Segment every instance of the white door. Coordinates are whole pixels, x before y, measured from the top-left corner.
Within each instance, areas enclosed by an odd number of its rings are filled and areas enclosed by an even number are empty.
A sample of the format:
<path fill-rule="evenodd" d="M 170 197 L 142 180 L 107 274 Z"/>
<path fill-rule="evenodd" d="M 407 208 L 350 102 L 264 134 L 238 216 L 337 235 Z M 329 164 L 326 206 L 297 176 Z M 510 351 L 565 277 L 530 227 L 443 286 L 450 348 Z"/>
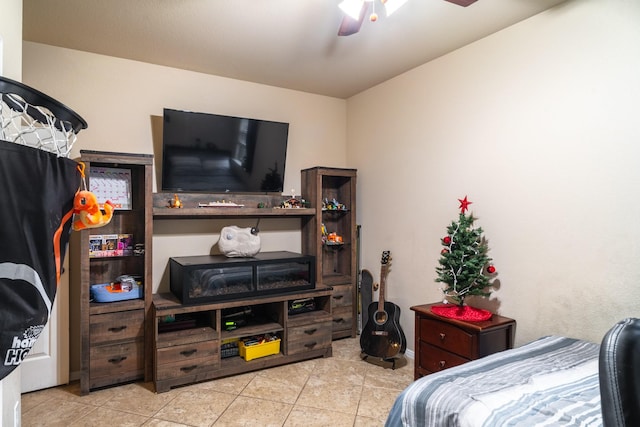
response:
<path fill-rule="evenodd" d="M 61 276 L 61 281 L 57 291 L 50 319 L 36 342 L 27 356 L 21 364 L 21 393 L 57 386 L 69 383 L 69 272 L 68 265 L 69 251 L 67 250 L 64 263 L 64 272 Z"/>

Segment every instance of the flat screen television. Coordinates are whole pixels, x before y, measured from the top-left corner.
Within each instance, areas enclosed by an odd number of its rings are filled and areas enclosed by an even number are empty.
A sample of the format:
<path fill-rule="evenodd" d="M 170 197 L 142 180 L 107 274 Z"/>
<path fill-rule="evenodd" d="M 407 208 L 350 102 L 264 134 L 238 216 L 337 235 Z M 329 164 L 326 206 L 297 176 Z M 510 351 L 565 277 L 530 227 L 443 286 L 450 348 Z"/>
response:
<path fill-rule="evenodd" d="M 162 190 L 173 192 L 244 193 L 282 193 L 284 177 L 289 124 L 285 123 L 247 118 L 177 110 L 165 108 L 163 116 Z"/>

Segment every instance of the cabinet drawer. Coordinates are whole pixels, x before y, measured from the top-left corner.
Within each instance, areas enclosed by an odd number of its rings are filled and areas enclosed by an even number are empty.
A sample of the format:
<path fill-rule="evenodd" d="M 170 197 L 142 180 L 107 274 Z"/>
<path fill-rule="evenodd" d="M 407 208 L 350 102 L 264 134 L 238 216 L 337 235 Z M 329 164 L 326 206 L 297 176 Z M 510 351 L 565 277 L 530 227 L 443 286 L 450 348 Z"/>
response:
<path fill-rule="evenodd" d="M 204 378 L 208 377 L 206 374 L 213 372 L 219 368 L 219 357 L 201 357 L 169 363 L 162 364 L 158 364 L 155 381 L 159 381 L 184 377 L 202 376 Z"/>
<path fill-rule="evenodd" d="M 122 340 L 131 340 L 144 336 L 144 310 L 129 311 L 105 314 L 94 315 L 90 316 L 90 341 L 91 345 Z"/>
<path fill-rule="evenodd" d="M 420 343 L 419 366 L 431 372 L 437 372 L 447 368 L 463 364 L 470 360 L 462 357 L 455 354 L 421 341 Z"/>
<path fill-rule="evenodd" d="M 217 335 L 214 329 L 210 327 L 202 327 L 198 328 L 194 328 L 176 331 L 158 333 L 156 339 L 156 344 L 157 348 L 163 348 L 176 346 L 186 344 L 191 344 L 206 341 L 216 340 Z"/>
<path fill-rule="evenodd" d="M 160 364 L 170 363 L 203 358 L 209 358 L 214 362 L 218 360 L 219 354 L 219 340 L 212 340 L 210 341 L 205 341 L 158 349 L 157 354 L 157 363 Z"/>
<path fill-rule="evenodd" d="M 332 305 L 334 308 L 339 307 L 352 306 L 353 302 L 353 294 L 351 285 L 337 285 L 333 287 L 332 300 Z"/>
<path fill-rule="evenodd" d="M 331 344 L 332 324 L 331 319 L 323 322 L 296 327 L 289 328 L 287 332 L 287 355 L 296 354 L 308 351 L 327 347 Z"/>
<path fill-rule="evenodd" d="M 453 325 L 437 320 L 422 318 L 420 321 L 420 338 L 421 340 L 468 359 L 475 359 L 473 345 L 473 335 Z"/>
<path fill-rule="evenodd" d="M 127 342 L 122 342 L 115 344 L 96 346 L 92 346 L 90 352 L 90 376 L 92 382 L 101 377 L 108 377 L 113 379 L 112 383 L 126 380 L 133 379 L 143 374 L 144 362 L 144 344 L 142 340 L 134 340 Z"/>
<path fill-rule="evenodd" d="M 334 307 L 332 315 L 333 327 L 334 330 L 351 329 L 353 324 L 353 307 Z"/>

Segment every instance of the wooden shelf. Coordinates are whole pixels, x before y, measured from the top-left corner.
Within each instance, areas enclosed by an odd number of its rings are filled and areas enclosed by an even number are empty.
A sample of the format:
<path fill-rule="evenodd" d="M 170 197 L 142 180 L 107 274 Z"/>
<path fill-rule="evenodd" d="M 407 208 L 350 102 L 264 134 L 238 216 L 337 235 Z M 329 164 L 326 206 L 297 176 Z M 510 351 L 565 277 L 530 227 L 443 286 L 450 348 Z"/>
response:
<path fill-rule="evenodd" d="M 188 305 L 183 305 L 173 293 L 159 293 L 153 295 L 153 304 L 157 313 L 163 315 L 198 312 L 212 310 L 220 310 L 226 308 L 240 307 L 250 305 L 265 304 L 308 297 L 315 297 L 331 295 L 332 291 L 332 287 L 316 286 L 316 288 L 307 290 L 299 291 L 283 292 L 271 295 L 258 296 L 254 298 L 242 298 L 217 302 Z"/>
<path fill-rule="evenodd" d="M 284 216 L 293 217 L 311 216 L 315 215 L 315 210 L 307 208 L 291 208 L 287 209 L 281 208 L 275 208 L 219 207 L 172 208 L 164 207 L 153 207 L 153 213 L 154 219 L 177 219 L 200 218 L 223 218 L 246 217 L 280 217 Z"/>
<path fill-rule="evenodd" d="M 256 217 L 301 217 L 312 216 L 316 214 L 316 210 L 309 208 L 280 208 L 281 201 L 287 200 L 287 196 L 268 194 L 216 194 L 198 193 L 172 193 L 161 192 L 153 194 L 153 215 L 155 219 L 215 218 Z M 244 206 L 240 207 L 227 206 L 223 207 L 199 207 L 200 204 L 206 204 L 217 201 L 230 202 Z M 169 203 L 177 194 L 182 204 L 183 208 L 170 208 Z"/>
<path fill-rule="evenodd" d="M 221 336 L 222 340 L 246 337 L 256 335 L 262 335 L 260 334 L 279 332 L 285 328 L 280 323 L 274 322 L 269 322 L 271 323 L 266 323 L 247 326 L 240 327 L 236 329 L 228 331 L 222 331 Z"/>

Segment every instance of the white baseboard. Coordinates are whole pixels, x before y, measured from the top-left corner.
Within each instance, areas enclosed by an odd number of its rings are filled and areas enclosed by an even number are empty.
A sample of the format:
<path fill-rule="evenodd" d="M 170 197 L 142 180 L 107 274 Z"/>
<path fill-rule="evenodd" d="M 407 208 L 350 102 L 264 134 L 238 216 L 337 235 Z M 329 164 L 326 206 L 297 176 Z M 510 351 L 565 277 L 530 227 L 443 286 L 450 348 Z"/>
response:
<path fill-rule="evenodd" d="M 412 360 L 415 360 L 415 352 L 412 350 L 406 350 L 405 353 L 405 357 Z"/>

